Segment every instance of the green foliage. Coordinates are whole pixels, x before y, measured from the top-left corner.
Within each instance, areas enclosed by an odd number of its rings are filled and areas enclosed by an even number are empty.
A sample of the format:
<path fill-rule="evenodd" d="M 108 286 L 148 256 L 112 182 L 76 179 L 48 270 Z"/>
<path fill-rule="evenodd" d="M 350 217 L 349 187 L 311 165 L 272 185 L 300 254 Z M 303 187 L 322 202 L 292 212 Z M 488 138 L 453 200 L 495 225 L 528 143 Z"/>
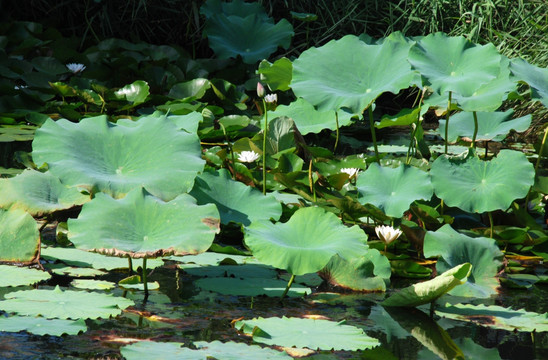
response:
<path fill-rule="evenodd" d="M 40 241 L 38 227 L 32 216 L 20 209 L 12 209 L 8 210 L 0 209 L 0 262 L 29 264 L 35 262 L 39 255 Z"/>

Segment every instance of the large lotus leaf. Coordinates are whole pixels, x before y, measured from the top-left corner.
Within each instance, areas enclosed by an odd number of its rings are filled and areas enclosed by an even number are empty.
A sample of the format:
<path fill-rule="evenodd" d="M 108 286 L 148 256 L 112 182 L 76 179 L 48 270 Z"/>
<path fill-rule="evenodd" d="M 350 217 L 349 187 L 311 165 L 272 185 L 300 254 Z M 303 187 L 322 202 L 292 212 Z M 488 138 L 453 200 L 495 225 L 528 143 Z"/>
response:
<path fill-rule="evenodd" d="M 282 213 L 282 207 L 279 201 L 272 195 L 265 196 L 258 190 L 242 183 L 232 180 L 229 172 L 225 169 L 213 172 L 205 172 L 196 178 L 194 187 L 190 194 L 197 199 L 197 203 L 200 205 L 211 203 L 215 204 L 219 211 L 222 224 L 227 224 L 232 221 L 247 226 L 253 222 L 259 220 L 278 220 Z"/>
<path fill-rule="evenodd" d="M 391 276 L 391 269 L 389 260 L 376 249 L 369 249 L 365 255 L 345 260 L 335 255 L 321 272 L 321 275 L 327 279 L 331 284 L 360 291 L 385 291 Z"/>
<path fill-rule="evenodd" d="M 423 250 L 425 257 L 431 257 L 440 256 L 436 265 L 437 272 L 443 272 L 459 264 L 466 262 L 471 263 L 473 267 L 467 283 L 454 289 L 450 293 L 451 295 L 482 298 L 486 298 L 496 293 L 495 288 L 499 285 L 496 276 L 501 266 L 502 253 L 496 244 L 495 240 L 483 237 L 476 238 L 472 238 L 456 232 L 448 223 L 435 232 L 429 231 L 425 234 Z"/>
<path fill-rule="evenodd" d="M 149 86 L 147 82 L 140 80 L 138 80 L 121 88 L 114 93 L 118 98 L 127 100 L 128 102 L 132 103 L 131 107 L 138 105 L 146 101 L 146 99 L 150 93 L 149 92 Z"/>
<path fill-rule="evenodd" d="M 360 195 L 358 199 L 360 203 L 365 204 L 369 203 L 383 210 L 386 215 L 393 217 L 401 217 L 413 201 L 421 199 L 428 200 L 432 197 L 433 190 L 428 173 L 411 166 L 401 165 L 396 168 L 382 167 L 375 163 L 372 163 L 369 168 L 358 177 L 356 184 Z"/>
<path fill-rule="evenodd" d="M 542 313 L 528 312 L 523 309 L 515 310 L 493 305 L 488 306 L 484 305 L 458 304 L 452 305 L 447 304 L 443 307 L 436 308 L 436 314 L 440 316 L 452 319 L 476 323 L 478 325 L 491 327 L 497 329 L 504 329 L 509 331 L 538 332 L 548 332 L 548 313 Z"/>
<path fill-rule="evenodd" d="M 451 159 L 445 156 L 438 157 L 431 166 L 432 183 L 437 196 L 443 200 L 449 206 L 454 206 L 468 212 L 475 212 L 479 213 L 501 209 L 507 209 L 514 200 L 526 196 L 534 181 L 534 167 L 527 159 L 523 153 L 509 150 L 501 150 L 497 156 L 489 161 L 482 161 L 472 152 L 464 159 Z"/>
<path fill-rule="evenodd" d="M 260 74 L 261 81 L 265 82 L 268 86 L 271 91 L 278 91 L 276 90 L 286 91 L 290 89 L 289 85 L 291 81 L 292 77 L 292 63 L 287 57 L 283 57 L 271 63 L 266 60 L 261 61 L 257 72 Z"/>
<path fill-rule="evenodd" d="M 117 197 L 121 197 L 134 188 L 144 186 L 153 194 L 165 200 L 169 200 L 192 188 L 195 176 L 203 169 L 204 163 L 200 155 L 200 145 L 198 136 L 179 130 L 171 120 L 154 117 L 142 117 L 137 121 L 121 119 L 115 124 L 109 122 L 105 116 L 84 119 L 78 123 L 73 123 L 63 119 L 57 121 L 49 120 L 37 131 L 33 144 L 33 159 L 38 164 L 47 163 L 52 174 L 58 177 L 66 185 L 84 187 L 93 192 L 102 191 Z"/>
<path fill-rule="evenodd" d="M 458 285 L 464 284 L 471 272 L 472 266 L 470 263 L 464 263 L 446 271 L 445 272 L 430 280 L 414 284 L 401 290 L 382 302 L 381 305 L 385 306 L 414 307 L 425 304 L 431 303 Z"/>
<path fill-rule="evenodd" d="M 8 262 L 28 264 L 34 262 L 39 255 L 40 238 L 37 224 L 31 215 L 20 209 L 14 209 L 6 210 L 0 209 L 0 262 Z"/>
<path fill-rule="evenodd" d="M 263 7 L 260 3 L 256 3 L 246 2 L 242 0 L 235 0 L 228 2 L 217 0 L 208 0 L 200 7 L 200 13 L 206 16 L 206 18 L 211 18 L 218 14 L 223 14 L 227 16 L 232 15 L 236 15 L 241 17 L 245 17 L 251 15 L 256 15 L 261 17 L 263 21 L 272 21 L 272 18 L 269 18 Z"/>
<path fill-rule="evenodd" d="M 41 281 L 50 279 L 52 277 L 47 272 L 35 269 L 32 269 L 24 267 L 11 266 L 7 265 L 0 265 L 0 272 L 2 275 L 0 278 L 0 287 L 12 287 L 26 285 L 30 285 Z"/>
<path fill-rule="evenodd" d="M 57 177 L 48 172 L 44 173 L 29 169 L 17 176 L 9 179 L 0 179 L 0 207 L 7 207 L 20 208 L 28 212 L 34 216 L 38 216 L 55 211 L 70 208 L 76 205 L 80 205 L 89 200 L 89 196 L 84 195 L 74 188 L 69 188 L 62 184 Z"/>
<path fill-rule="evenodd" d="M 229 342 L 223 343 L 219 341 L 208 342 L 200 341 L 194 343 L 196 349 L 185 348 L 183 343 L 169 342 L 161 342 L 141 341 L 123 347 L 119 350 L 126 360 L 140 360 L 145 358 L 151 360 L 205 360 L 212 359 L 235 360 L 248 360 L 265 359 L 263 360 L 292 359 L 287 353 L 267 348 L 262 348 L 256 345 L 249 345 L 242 343 Z"/>
<path fill-rule="evenodd" d="M 514 112 L 511 108 L 505 112 L 477 112 L 478 130 L 476 137 L 477 141 L 493 140 L 498 141 L 503 140 L 510 131 L 514 130 L 518 132 L 522 132 L 528 129 L 532 120 L 532 115 L 526 115 L 516 119 L 512 119 Z M 472 140 L 474 132 L 474 120 L 473 113 L 467 112 L 461 112 L 451 116 L 450 122 L 450 126 L 448 130 L 448 142 L 456 142 L 458 137 L 466 137 Z M 441 136 L 444 137 L 446 120 L 439 119 L 439 131 Z"/>
<path fill-rule="evenodd" d="M 271 297 L 280 297 L 284 293 L 287 286 L 287 282 L 282 280 L 259 278 L 247 278 L 243 279 L 228 277 L 215 277 L 211 278 L 203 278 L 195 281 L 196 286 L 204 290 L 211 291 L 226 295 L 249 296 L 256 296 L 265 295 Z M 293 284 L 285 296 L 292 297 L 302 297 L 311 294 L 312 290 L 308 287 L 297 284 Z"/>
<path fill-rule="evenodd" d="M 287 150 L 296 147 L 295 136 L 295 124 L 292 119 L 285 117 L 279 117 L 268 122 L 268 130 L 266 142 L 266 148 L 267 154 L 276 154 L 284 150 Z"/>
<path fill-rule="evenodd" d="M 86 268 L 90 267 L 96 269 L 102 270 L 127 269 L 129 265 L 128 259 L 108 256 L 101 254 L 95 253 L 73 248 L 46 247 L 42 247 L 40 255 L 42 259 L 58 262 L 59 261 L 72 266 L 77 266 L 80 268 Z M 159 259 L 147 259 L 147 269 L 153 269 L 164 264 L 163 260 Z M 138 266 L 139 264 L 134 264 Z"/>
<path fill-rule="evenodd" d="M 544 106 L 548 107 L 548 68 L 541 68 L 530 64 L 526 61 L 522 59 L 512 59 L 510 67 L 512 73 L 517 80 L 525 81 L 531 88 L 531 99 L 541 101 Z"/>
<path fill-rule="evenodd" d="M 338 322 L 320 319 L 306 319 L 291 317 L 290 318 L 284 317 L 280 318 L 276 317 L 266 318 L 259 317 L 251 320 L 242 320 L 235 323 L 235 327 L 244 333 L 253 336 L 253 340 L 270 345 L 275 345 L 285 347 L 293 347 L 326 350 L 348 350 L 353 351 L 372 348 L 381 344 L 377 339 L 367 336 L 363 330 L 357 327 L 344 324 L 344 321 Z"/>
<path fill-rule="evenodd" d="M 195 199 L 187 194 L 182 194 L 169 202 L 165 202 L 141 188 L 131 191 L 125 198 L 116 200 L 105 194 L 99 194 L 91 201 L 85 204 L 77 219 L 68 219 L 68 238 L 77 248 L 90 249 L 110 255 L 140 257 L 153 257 L 169 255 L 177 255 L 196 254 L 207 251 L 219 229 L 219 215 L 215 205 L 209 204 L 201 206 L 197 205 Z"/>
<path fill-rule="evenodd" d="M 56 319 L 48 319 L 41 317 L 28 317 L 13 316 L 9 317 L 0 317 L 0 331 L 11 332 L 16 332 L 25 331 L 32 334 L 39 335 L 45 335 L 60 336 L 64 334 L 71 335 L 77 335 L 81 332 L 87 331 L 87 327 L 83 319 L 76 320 Z"/>
<path fill-rule="evenodd" d="M 215 15 L 206 22 L 204 30 L 204 35 L 208 36 L 209 45 L 219 58 L 230 58 L 240 55 L 244 63 L 253 64 L 260 60 L 267 58 L 280 46 L 286 50 L 289 46 L 294 33 L 292 25 L 285 19 L 280 20 L 277 24 L 263 21 L 261 17 L 257 15 L 251 15 L 244 17 L 231 15 L 227 16 L 221 15 Z"/>
<path fill-rule="evenodd" d="M 281 105 L 277 107 L 275 111 L 269 111 L 268 115 L 270 119 L 283 116 L 291 118 L 294 122 L 301 134 L 305 135 L 309 133 L 318 133 L 325 129 L 335 130 L 337 126 L 336 122 L 335 111 L 331 110 L 321 111 L 316 110 L 311 104 L 302 98 L 299 98 L 288 105 Z M 350 125 L 352 121 L 352 115 L 342 110 L 337 110 L 339 127 Z"/>
<path fill-rule="evenodd" d="M 352 114 L 361 115 L 364 110 L 371 105 L 376 98 L 384 92 L 396 93 L 414 84 L 415 73 L 411 71 L 407 58 L 410 44 L 389 37 L 380 45 L 367 45 L 354 35 L 348 35 L 338 40 L 333 40 L 319 48 L 311 48 L 303 52 L 293 63 L 293 75 L 291 86 L 294 92 L 298 97 L 302 97 L 321 111 L 332 111 L 347 107 Z"/>
<path fill-rule="evenodd" d="M 134 301 L 121 297 L 116 297 L 108 294 L 80 291 L 67 290 L 63 292 L 58 286 L 53 290 L 24 290 L 14 292 L 4 295 L 5 300 L 0 301 L 0 310 L 10 313 L 15 313 L 19 315 L 34 316 L 41 316 L 49 319 L 53 318 L 66 319 L 89 319 L 106 318 L 121 314 L 122 310 L 130 306 L 134 305 Z"/>
<path fill-rule="evenodd" d="M 442 94 L 449 91 L 466 96 L 470 96 L 484 84 L 493 80 L 501 73 L 501 56 L 492 44 L 482 45 L 476 45 L 463 37 L 450 37 L 443 33 L 439 32 L 424 37 L 412 46 L 409 52 L 409 61 L 413 67 L 421 73 L 425 83 L 435 91 Z"/>
<path fill-rule="evenodd" d="M 318 271 L 325 267 L 331 258 L 336 254 L 345 259 L 359 256 L 367 251 L 367 236 L 358 226 L 348 227 L 344 226 L 335 214 L 326 212 L 320 208 L 310 207 L 297 210 L 288 222 L 273 224 L 269 221 L 258 221 L 245 228 L 245 243 L 259 261 L 265 264 L 286 270 L 295 275 L 301 275 Z"/>

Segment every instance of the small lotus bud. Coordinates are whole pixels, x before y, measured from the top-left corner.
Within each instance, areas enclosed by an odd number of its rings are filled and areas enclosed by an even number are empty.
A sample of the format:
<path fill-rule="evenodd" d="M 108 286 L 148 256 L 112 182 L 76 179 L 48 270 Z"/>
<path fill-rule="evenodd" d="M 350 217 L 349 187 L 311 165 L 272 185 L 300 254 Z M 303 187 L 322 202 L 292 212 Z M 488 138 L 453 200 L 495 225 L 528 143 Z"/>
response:
<path fill-rule="evenodd" d="M 265 95 L 265 89 L 263 85 L 259 82 L 257 84 L 257 95 L 261 98 L 263 98 Z"/>

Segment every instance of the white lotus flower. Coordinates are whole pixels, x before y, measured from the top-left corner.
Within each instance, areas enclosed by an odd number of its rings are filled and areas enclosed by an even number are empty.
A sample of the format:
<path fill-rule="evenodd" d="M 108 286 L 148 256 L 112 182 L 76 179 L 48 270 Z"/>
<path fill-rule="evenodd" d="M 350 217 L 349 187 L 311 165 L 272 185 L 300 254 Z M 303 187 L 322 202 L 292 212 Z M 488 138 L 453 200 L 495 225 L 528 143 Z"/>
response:
<path fill-rule="evenodd" d="M 277 94 L 269 94 L 265 96 L 264 99 L 266 103 L 273 103 L 277 102 Z"/>
<path fill-rule="evenodd" d="M 381 225 L 382 226 L 379 226 L 375 227 L 375 231 L 380 240 L 381 240 L 387 245 L 389 244 L 398 238 L 402 233 L 402 231 L 398 229 L 396 229 L 392 228 L 394 227 Z"/>
<path fill-rule="evenodd" d="M 259 159 L 260 157 L 261 156 L 257 153 L 253 151 L 243 151 L 239 154 L 238 155 L 238 160 L 241 162 L 248 162 L 250 163 L 255 161 Z"/>
<path fill-rule="evenodd" d="M 66 66 L 71 72 L 75 74 L 83 71 L 87 67 L 83 64 L 75 63 L 68 63 L 70 64 L 66 64 Z"/>
<path fill-rule="evenodd" d="M 345 173 L 349 175 L 350 178 L 357 176 L 359 169 L 357 168 L 341 168 L 340 171 L 341 173 Z"/>

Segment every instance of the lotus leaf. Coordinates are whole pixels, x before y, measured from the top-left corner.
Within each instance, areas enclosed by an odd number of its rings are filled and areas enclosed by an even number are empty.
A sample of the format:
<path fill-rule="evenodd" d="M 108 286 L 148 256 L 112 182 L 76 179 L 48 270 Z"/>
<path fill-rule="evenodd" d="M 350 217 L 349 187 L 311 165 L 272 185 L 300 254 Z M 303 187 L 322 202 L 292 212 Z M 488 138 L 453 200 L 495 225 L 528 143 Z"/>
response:
<path fill-rule="evenodd" d="M 49 264 L 45 264 L 44 266 L 47 270 L 52 272 L 52 273 L 64 276 L 79 277 L 93 277 L 107 274 L 105 271 L 90 268 L 74 267 L 66 266 L 60 263 L 51 263 Z"/>
<path fill-rule="evenodd" d="M 258 264 L 230 265 L 203 266 L 195 265 L 189 265 L 179 267 L 183 269 L 189 274 L 202 277 L 229 277 L 246 279 L 251 278 L 261 278 L 266 279 L 270 278 L 274 279 L 277 277 L 277 273 L 275 269 L 266 265 Z"/>
<path fill-rule="evenodd" d="M 271 297 L 279 297 L 284 293 L 287 283 L 282 280 L 259 278 L 251 278 L 240 279 L 229 277 L 216 277 L 212 278 L 205 278 L 195 281 L 195 285 L 201 289 L 215 292 L 227 295 L 252 296 L 265 295 Z M 302 297 L 313 292 L 310 288 L 296 284 L 292 285 L 287 294 L 288 297 Z"/>
<path fill-rule="evenodd" d="M 401 90 L 409 87 L 414 84 L 415 74 L 411 69 L 407 59 L 410 44 L 399 41 L 394 37 L 387 37 L 382 45 L 367 45 L 354 35 L 348 35 L 338 40 L 333 40 L 321 47 L 317 48 L 313 47 L 303 52 L 293 63 L 293 75 L 291 86 L 296 96 L 304 98 L 320 111 L 334 111 L 347 107 L 352 114 L 359 115 L 374 102 L 376 98 L 384 92 L 391 92 L 396 94 Z"/>
<path fill-rule="evenodd" d="M 41 281 L 50 279 L 52 277 L 47 272 L 29 268 L 5 265 L 0 265 L 0 272 L 2 275 L 0 278 L 0 287 L 13 287 L 25 285 L 31 285 Z"/>
<path fill-rule="evenodd" d="M 441 256 L 437 261 L 436 268 L 438 272 L 443 272 L 459 264 L 466 262 L 471 263 L 473 267 L 467 283 L 450 291 L 451 295 L 479 298 L 485 298 L 496 293 L 495 289 L 499 284 L 495 277 L 502 265 L 501 259 L 504 256 L 496 244 L 495 240 L 483 237 L 473 238 L 463 235 L 452 229 L 450 225 L 446 224 L 435 232 L 429 231 L 425 234 L 423 250 L 425 257 Z"/>
<path fill-rule="evenodd" d="M 291 42 L 291 38 L 294 34 L 292 25 L 285 19 L 280 20 L 277 24 L 263 21 L 262 17 L 255 14 L 243 17 L 232 15 L 228 16 L 217 14 L 209 18 L 204 29 L 204 35 L 208 37 L 209 45 L 219 58 L 228 58 L 241 56 L 244 63 L 253 64 L 259 60 L 267 58 L 278 49 L 278 45 L 287 50 Z"/>
<path fill-rule="evenodd" d="M 254 3 L 246 2 L 243 0 L 235 0 L 228 2 L 217 0 L 208 0 L 200 7 L 200 13 L 206 16 L 206 18 L 211 18 L 218 14 L 223 14 L 227 16 L 234 15 L 245 17 L 251 15 L 256 15 L 261 17 L 264 22 L 272 22 L 272 18 L 268 17 L 263 7 L 260 3 Z"/>
<path fill-rule="evenodd" d="M 117 285 L 114 283 L 109 281 L 99 280 L 80 279 L 76 279 L 71 282 L 71 286 L 72 286 L 79 289 L 96 290 L 108 290 L 112 289 Z"/>
<path fill-rule="evenodd" d="M 14 209 L 6 210 L 0 209 L 0 262 L 9 262 L 29 264 L 35 261 L 39 255 L 40 242 L 40 238 L 37 224 L 31 215 L 20 209 Z"/>
<path fill-rule="evenodd" d="M 187 264 L 194 264 L 202 266 L 217 265 L 223 264 L 228 262 L 232 264 L 242 264 L 252 262 L 257 262 L 256 259 L 250 256 L 235 255 L 231 255 L 212 252 L 207 252 L 196 255 L 174 256 L 167 257 L 164 259 L 180 262 Z"/>
<path fill-rule="evenodd" d="M 271 63 L 266 60 L 261 61 L 259 65 L 258 72 L 260 75 L 260 79 L 266 83 L 271 91 L 286 91 L 290 89 L 289 85 L 291 81 L 292 75 L 292 62 L 288 59 L 283 57 Z"/>
<path fill-rule="evenodd" d="M 360 203 L 365 204 L 369 203 L 383 210 L 386 215 L 393 217 L 401 217 L 404 212 L 408 210 L 411 203 L 420 199 L 429 200 L 432 196 L 433 190 L 428 173 L 411 166 L 401 165 L 396 168 L 382 167 L 374 163 L 357 178 L 356 185 L 360 195 L 358 199 Z"/>
<path fill-rule="evenodd" d="M 531 99 L 541 101 L 544 106 L 548 107 L 548 69 L 535 66 L 522 59 L 512 59 L 510 65 L 510 69 L 515 78 L 526 82 L 531 87 Z"/>
<path fill-rule="evenodd" d="M 83 267 L 91 267 L 95 269 L 106 270 L 123 269 L 129 266 L 127 259 L 115 257 L 111 257 L 104 255 L 73 248 L 43 247 L 41 250 L 41 258 L 48 260 L 58 260 L 69 265 Z M 147 259 L 147 269 L 153 269 L 162 265 L 165 263 L 160 259 Z"/>
<path fill-rule="evenodd" d="M 449 158 L 445 156 L 438 157 L 432 165 L 431 170 L 432 182 L 436 195 L 443 200 L 449 206 L 454 206 L 468 212 L 475 212 L 479 213 L 501 209 L 506 210 L 514 200 L 526 196 L 534 181 L 534 167 L 527 159 L 523 153 L 509 150 L 501 150 L 497 156 L 489 161 L 482 161 L 472 152 L 463 160 Z"/>
<path fill-rule="evenodd" d="M 49 319 L 53 318 L 64 319 L 89 319 L 106 318 L 121 314 L 122 310 L 130 306 L 134 305 L 134 301 L 121 297 L 116 297 L 106 294 L 81 291 L 74 291 L 70 290 L 62 291 L 58 286 L 53 290 L 26 290 L 14 292 L 4 295 L 5 300 L 0 301 L 0 309 L 9 313 L 15 313 L 19 315 L 34 316 L 41 316 Z"/>
<path fill-rule="evenodd" d="M 79 123 L 73 123 L 63 119 L 56 121 L 49 120 L 38 130 L 33 143 L 33 159 L 38 164 L 47 163 L 52 174 L 58 177 L 65 185 L 85 187 L 91 192 L 102 191 L 116 197 L 122 197 L 133 188 L 144 186 L 153 194 L 165 200 L 169 200 L 192 188 L 195 176 L 203 169 L 204 163 L 200 155 L 200 145 L 197 135 L 178 130 L 172 121 L 155 117 L 142 117 L 137 121 L 121 119 L 115 124 L 108 122 L 106 115 L 84 119 Z"/>
<path fill-rule="evenodd" d="M 472 266 L 470 263 L 464 263 L 446 271 L 445 272 L 430 280 L 414 284 L 401 290 L 382 302 L 381 306 L 414 307 L 425 304 L 432 303 L 440 297 L 445 294 L 458 285 L 464 284 L 471 272 Z"/>
<path fill-rule="evenodd" d="M 285 150 L 287 150 L 296 147 L 295 138 L 295 124 L 293 120 L 287 117 L 279 117 L 268 122 L 268 130 L 266 142 L 266 148 L 267 154 L 273 155 Z"/>
<path fill-rule="evenodd" d="M 28 169 L 14 178 L 6 179 L 0 179 L 0 207 L 9 207 L 20 208 L 35 216 L 40 216 L 46 213 L 70 208 L 76 205 L 80 205 L 89 200 L 89 196 L 83 195 L 74 188 L 68 188 L 61 183 L 58 178 L 48 172 L 44 173 Z"/>
<path fill-rule="evenodd" d="M 295 123 L 300 133 L 304 135 L 311 133 L 318 133 L 325 129 L 336 130 L 336 116 L 335 111 L 331 110 L 321 111 L 316 110 L 311 104 L 302 98 L 299 98 L 288 105 L 281 105 L 276 108 L 276 110 L 268 113 L 270 119 L 283 116 L 291 118 Z M 337 110 L 339 126 L 346 126 L 351 124 L 352 120 L 352 115 L 342 110 Z"/>
<path fill-rule="evenodd" d="M 0 142 L 27 141 L 31 141 L 34 137 L 35 132 L 37 128 L 35 126 L 21 125 L 0 125 Z"/>
<path fill-rule="evenodd" d="M 270 345 L 274 345 L 286 347 L 293 347 L 326 350 L 349 350 L 353 351 L 357 350 L 368 349 L 378 346 L 380 343 L 377 339 L 367 336 L 363 330 L 357 327 L 344 324 L 344 321 L 338 322 L 320 319 L 306 319 L 290 317 L 291 318 L 284 317 L 280 318 L 276 317 L 266 318 L 259 317 L 251 320 L 242 320 L 235 323 L 235 327 L 244 333 L 253 336 L 253 340 Z"/>
<path fill-rule="evenodd" d="M 197 132 L 199 125 L 203 120 L 203 117 L 201 113 L 194 111 L 184 115 L 170 115 L 166 117 L 175 123 L 178 127 L 187 131 L 187 132 L 195 134 Z"/>
<path fill-rule="evenodd" d="M 197 203 L 200 205 L 211 203 L 215 204 L 219 210 L 221 221 L 224 225 L 230 222 L 240 223 L 246 226 L 257 220 L 278 220 L 282 213 L 282 206 L 274 196 L 270 195 L 264 196 L 259 190 L 236 181 L 232 180 L 229 172 L 225 168 L 218 171 L 212 172 L 205 172 L 196 178 L 194 187 L 190 194 L 197 199 Z"/>
<path fill-rule="evenodd" d="M 392 126 L 403 126 L 410 125 L 416 122 L 419 115 L 419 107 L 414 109 L 405 109 L 401 110 L 398 114 L 392 116 L 388 115 L 383 115 L 380 122 L 375 123 L 375 127 L 379 129 Z"/>
<path fill-rule="evenodd" d="M 537 332 L 548 332 L 548 313 L 539 314 L 539 313 L 525 311 L 524 309 L 516 310 L 493 305 L 482 305 L 460 304 L 450 305 L 445 303 L 445 306 L 436 309 L 436 313 L 440 316 L 456 320 L 472 322 L 482 326 L 486 326 L 498 329 L 504 329 L 510 331 Z"/>
<path fill-rule="evenodd" d="M 76 320 L 56 319 L 48 319 L 40 317 L 28 317 L 12 316 L 10 317 L 0 317 L 0 331 L 11 332 L 17 332 L 24 331 L 36 335 L 43 335 L 60 336 L 64 334 L 71 335 L 77 335 L 81 332 L 87 331 L 87 327 L 83 319 Z"/>
<path fill-rule="evenodd" d="M 408 59 L 414 69 L 420 72 L 426 85 L 430 86 L 435 91 L 441 94 L 450 91 L 460 95 L 470 96 L 483 85 L 495 79 L 501 71 L 501 56 L 497 51 L 493 44 L 481 45 L 474 44 L 462 36 L 450 37 L 443 33 L 434 33 L 423 38 L 410 48 Z"/>
<path fill-rule="evenodd" d="M 503 140 L 510 131 L 514 130 L 518 132 L 522 132 L 528 129 L 531 123 L 532 117 L 530 114 L 515 119 L 511 119 L 514 112 L 511 108 L 505 112 L 477 112 L 478 130 L 476 137 L 476 141 L 487 141 L 492 140 L 499 141 Z M 450 121 L 451 125 L 448 130 L 448 141 L 455 143 L 458 137 L 466 137 L 472 140 L 474 132 L 474 118 L 472 113 L 468 112 L 461 112 L 452 116 Z M 442 138 L 445 133 L 445 127 L 446 121 L 439 119 L 439 131 Z"/>
<path fill-rule="evenodd" d="M 181 100 L 186 102 L 189 101 L 200 99 L 204 96 L 207 90 L 211 88 L 211 83 L 208 79 L 202 78 L 197 78 L 192 80 L 180 83 L 174 85 L 169 92 L 168 96 L 172 98 Z"/>
<path fill-rule="evenodd" d="M 201 206 L 197 205 L 195 199 L 187 194 L 182 194 L 169 202 L 165 202 L 141 188 L 132 190 L 124 199 L 114 199 L 105 194 L 99 194 L 91 201 L 85 204 L 77 219 L 69 219 L 68 224 L 69 231 L 68 236 L 70 240 L 77 248 L 88 249 L 114 256 L 153 257 L 169 255 L 175 255 L 198 254 L 207 250 L 219 228 L 219 216 L 215 205 L 209 204 Z"/>
<path fill-rule="evenodd" d="M 369 249 L 364 256 L 352 258 L 348 260 L 344 260 L 338 256 L 334 256 L 327 265 L 320 273 L 332 284 L 360 291 L 385 291 L 391 276 L 391 269 L 389 260 L 376 249 Z"/>
<path fill-rule="evenodd" d="M 273 224 L 269 221 L 258 221 L 245 228 L 245 243 L 260 262 L 285 270 L 294 275 L 301 275 L 318 271 L 325 267 L 331 258 L 337 254 L 344 259 L 364 255 L 368 248 L 366 244 L 367 236 L 357 225 L 349 228 L 343 225 L 338 217 L 332 213 L 328 213 L 319 208 L 309 207 L 297 210 L 287 223 Z"/>
<path fill-rule="evenodd" d="M 124 99 L 133 104 L 131 106 L 135 106 L 145 102 L 149 94 L 149 86 L 146 81 L 139 80 L 134 82 L 123 87 L 115 92 L 115 95 L 119 98 Z"/>
<path fill-rule="evenodd" d="M 144 358 L 152 360 L 196 360 L 201 359 L 246 360 L 265 359 L 263 360 L 293 359 L 285 353 L 267 348 L 262 348 L 256 345 L 249 345 L 242 343 L 229 342 L 223 343 L 219 341 L 208 342 L 200 341 L 194 343 L 196 349 L 185 348 L 183 343 L 141 341 L 121 348 L 121 354 L 128 360 L 140 360 Z"/>

